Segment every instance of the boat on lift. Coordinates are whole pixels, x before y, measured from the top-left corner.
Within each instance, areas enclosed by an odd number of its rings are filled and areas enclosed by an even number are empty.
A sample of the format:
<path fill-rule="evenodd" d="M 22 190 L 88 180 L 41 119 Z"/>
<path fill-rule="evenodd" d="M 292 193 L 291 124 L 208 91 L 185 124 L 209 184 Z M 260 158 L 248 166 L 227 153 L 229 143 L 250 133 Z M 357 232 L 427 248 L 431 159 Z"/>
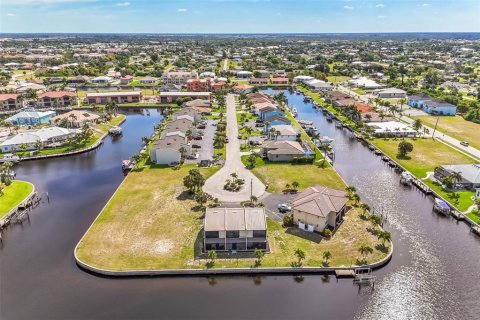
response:
<path fill-rule="evenodd" d="M 451 209 L 449 205 L 444 201 L 438 198 L 435 198 L 433 208 L 433 210 L 442 214 L 447 215 L 450 213 Z"/>
<path fill-rule="evenodd" d="M 0 158 L 0 163 L 10 162 L 12 163 L 16 163 L 20 162 L 21 158 L 17 155 L 9 153 L 8 154 L 4 154 L 2 158 Z"/>
<path fill-rule="evenodd" d="M 400 182 L 404 185 L 411 185 L 412 183 L 413 178 L 411 174 L 409 172 L 405 171 L 401 173 L 401 175 Z"/>
<path fill-rule="evenodd" d="M 121 135 L 122 133 L 122 128 L 119 126 L 114 126 L 112 127 L 108 130 L 109 134 L 114 135 L 114 136 L 117 135 Z"/>
<path fill-rule="evenodd" d="M 322 137 L 318 140 L 320 144 L 330 144 L 334 142 L 334 139 L 327 136 L 324 136 Z"/>

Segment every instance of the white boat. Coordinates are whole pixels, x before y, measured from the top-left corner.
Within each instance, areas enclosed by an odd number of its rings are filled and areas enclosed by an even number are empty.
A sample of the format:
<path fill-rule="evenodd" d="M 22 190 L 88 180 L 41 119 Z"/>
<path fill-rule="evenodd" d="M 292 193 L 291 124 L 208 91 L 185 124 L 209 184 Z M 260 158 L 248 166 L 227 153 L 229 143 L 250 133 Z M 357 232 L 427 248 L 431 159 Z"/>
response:
<path fill-rule="evenodd" d="M 451 209 L 449 205 L 444 201 L 438 198 L 435 198 L 433 209 L 433 210 L 443 214 L 446 215 L 447 215 L 450 213 Z"/>
<path fill-rule="evenodd" d="M 114 126 L 112 127 L 108 130 L 109 134 L 114 135 L 118 135 L 122 134 L 122 128 L 119 126 Z"/>
<path fill-rule="evenodd" d="M 123 160 L 122 163 L 122 169 L 123 171 L 127 171 L 132 170 L 133 166 L 134 166 L 133 162 L 130 160 Z"/>
<path fill-rule="evenodd" d="M 320 138 L 319 141 L 322 144 L 330 144 L 334 142 L 334 139 L 327 136 L 324 136 Z"/>
<path fill-rule="evenodd" d="M 2 158 L 0 158 L 0 163 L 8 162 L 17 163 L 20 161 L 20 157 L 17 155 L 12 154 L 8 153 L 9 154 L 4 154 Z"/>
<path fill-rule="evenodd" d="M 403 173 L 402 171 L 400 182 L 405 185 L 411 185 L 413 177 L 412 176 L 409 172 L 405 171 Z"/>
<path fill-rule="evenodd" d="M 300 125 L 313 125 L 313 122 L 311 121 L 305 120 L 301 120 L 301 119 L 297 121 Z"/>

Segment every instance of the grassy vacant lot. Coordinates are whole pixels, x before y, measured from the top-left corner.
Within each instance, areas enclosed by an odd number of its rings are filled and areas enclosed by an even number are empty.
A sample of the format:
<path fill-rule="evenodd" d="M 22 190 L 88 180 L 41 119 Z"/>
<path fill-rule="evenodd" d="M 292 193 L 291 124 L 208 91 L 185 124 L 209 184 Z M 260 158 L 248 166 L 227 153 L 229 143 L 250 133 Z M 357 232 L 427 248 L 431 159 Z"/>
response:
<path fill-rule="evenodd" d="M 459 116 L 444 116 L 439 118 L 437 130 L 461 141 L 468 141 L 474 148 L 480 149 L 480 124 L 468 121 Z M 412 119 L 420 119 L 424 125 L 426 125 L 432 128 L 434 127 L 438 117 L 432 116 L 416 116 Z"/>
<path fill-rule="evenodd" d="M 337 83 L 346 81 L 350 80 L 350 77 L 346 76 L 328 76 L 327 79 L 328 82 L 331 83 Z"/>
<path fill-rule="evenodd" d="M 78 258 L 84 262 L 96 267 L 115 270 L 129 270 L 171 268 L 205 268 L 207 260 L 201 254 L 202 237 L 201 230 L 203 222 L 200 212 L 194 210 L 196 204 L 184 191 L 182 179 L 193 166 L 184 166 L 177 170 L 170 168 L 146 168 L 140 172 L 132 172 L 127 178 L 78 246 L 76 251 Z M 265 256 L 262 266 L 288 266 L 296 260 L 294 252 L 298 247 L 305 252 L 306 258 L 303 265 L 320 266 L 322 262 L 322 253 L 328 249 L 332 254 L 331 265 L 350 265 L 360 258 L 359 247 L 365 244 L 377 249 L 366 260 L 370 262 L 380 259 L 386 255 L 377 238 L 368 231 L 370 223 L 360 219 L 358 210 L 354 209 L 348 213 L 344 223 L 331 240 L 326 240 L 315 234 L 307 233 L 295 228 L 284 228 L 279 223 L 268 218 L 268 233 L 271 252 Z M 238 254 L 233 257 L 224 256 L 217 260 L 214 267 L 250 267 L 255 263 L 251 254 Z M 200 169 L 205 176 L 211 176 L 218 168 Z"/>
<path fill-rule="evenodd" d="M 22 181 L 14 180 L 11 184 L 3 190 L 4 194 L 0 196 L 0 219 L 4 217 L 9 211 L 19 204 L 31 193 L 33 189 L 33 185 L 29 183 Z"/>
<path fill-rule="evenodd" d="M 345 188 L 345 184 L 340 177 L 332 167 L 326 163 L 324 168 L 319 166 L 322 162 L 322 160 L 318 161 L 314 164 L 306 164 L 292 165 L 291 163 L 281 162 L 266 162 L 261 159 L 257 158 L 256 166 L 251 171 L 266 185 L 268 185 L 268 192 L 279 193 L 286 189 L 286 184 L 292 184 L 293 180 L 299 182 L 299 190 L 303 190 L 308 187 L 320 184 L 330 187 L 342 190 Z M 248 165 L 247 160 L 248 156 L 242 156 L 242 162 Z"/>
<path fill-rule="evenodd" d="M 401 139 L 376 139 L 371 141 L 381 150 L 389 156 L 394 159 L 417 177 L 422 179 L 426 177 L 428 172 L 433 172 L 436 167 L 442 164 L 457 164 L 474 163 L 475 161 L 459 152 L 440 142 L 430 139 L 406 139 L 414 145 L 413 151 L 409 153 L 406 159 L 401 159 L 397 158 L 398 145 Z M 467 191 L 457 192 L 460 197 L 456 205 L 452 199 L 452 193 L 447 192 L 440 186 L 429 180 L 423 180 L 426 184 L 455 206 L 461 211 L 465 211 L 469 206 L 473 204 L 471 197 L 474 193 Z"/>

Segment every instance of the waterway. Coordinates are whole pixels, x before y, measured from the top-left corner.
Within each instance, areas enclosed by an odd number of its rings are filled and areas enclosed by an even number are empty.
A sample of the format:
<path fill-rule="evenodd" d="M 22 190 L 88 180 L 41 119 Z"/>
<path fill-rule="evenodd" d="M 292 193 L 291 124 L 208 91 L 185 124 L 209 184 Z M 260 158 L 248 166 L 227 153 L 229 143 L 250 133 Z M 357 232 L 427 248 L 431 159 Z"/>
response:
<path fill-rule="evenodd" d="M 388 215 L 387 230 L 391 231 L 395 247 L 394 257 L 387 266 L 375 272 L 378 278 L 375 288 L 358 288 L 349 280 L 337 280 L 333 277 L 309 275 L 299 279 L 289 276 L 192 278 L 143 278 L 111 279 L 91 275 L 78 268 L 74 262 L 73 249 L 98 213 L 123 179 L 120 167 L 121 160 L 128 158 L 141 147 L 141 137 L 152 134 L 154 124 L 161 120 L 161 116 L 156 110 L 150 110 L 150 115 L 129 113 L 123 126 L 124 136 L 116 140 L 108 138 L 98 150 L 77 156 L 23 163 L 15 168 L 18 178 L 33 182 L 43 197 L 42 204 L 31 213 L 29 222 L 10 227 L 4 235 L 4 243 L 0 250 L 0 319 L 150 319 L 154 318 L 177 319 L 195 318 L 206 319 L 319 319 L 474 319 L 480 312 L 478 301 L 480 294 L 480 240 L 469 233 L 467 226 L 437 215 L 431 211 L 432 201 L 416 191 L 403 188 L 398 182 L 398 176 L 366 148 L 329 123 L 299 96 L 289 96 L 289 101 L 299 110 L 299 118 L 313 121 L 322 134 L 333 137 L 336 154 L 335 167 L 349 184 L 355 185 L 363 200 Z M 49 203 L 45 196 L 47 191 L 50 199 Z"/>

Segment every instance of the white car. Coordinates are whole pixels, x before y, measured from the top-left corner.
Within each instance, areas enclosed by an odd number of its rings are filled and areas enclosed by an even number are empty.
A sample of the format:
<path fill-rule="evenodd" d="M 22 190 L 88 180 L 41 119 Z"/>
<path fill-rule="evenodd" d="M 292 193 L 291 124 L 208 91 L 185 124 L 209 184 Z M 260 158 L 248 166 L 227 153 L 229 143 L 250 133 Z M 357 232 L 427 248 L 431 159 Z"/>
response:
<path fill-rule="evenodd" d="M 278 206 L 278 210 L 283 213 L 291 211 L 291 209 L 292 209 L 290 205 L 286 204 L 279 204 Z"/>

